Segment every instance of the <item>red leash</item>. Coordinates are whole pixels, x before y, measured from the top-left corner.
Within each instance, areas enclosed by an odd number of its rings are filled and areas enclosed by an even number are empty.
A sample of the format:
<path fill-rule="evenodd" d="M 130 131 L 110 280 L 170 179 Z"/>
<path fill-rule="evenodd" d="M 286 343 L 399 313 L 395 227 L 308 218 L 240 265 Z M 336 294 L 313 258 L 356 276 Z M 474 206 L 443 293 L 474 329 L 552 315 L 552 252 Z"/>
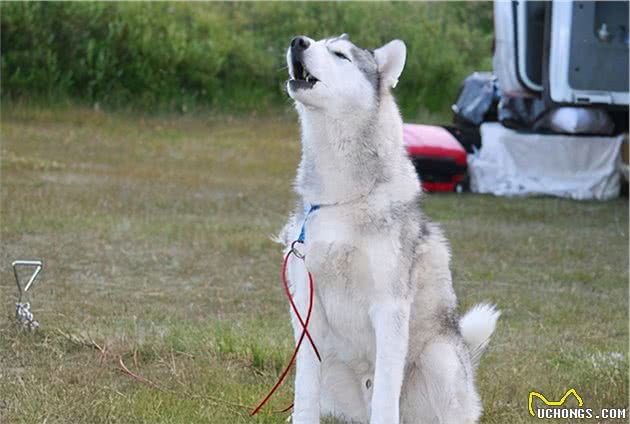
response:
<path fill-rule="evenodd" d="M 292 253 L 297 256 L 293 247 L 286 256 L 283 262 L 282 273 L 283 284 L 285 291 L 285 293 L 290 303 L 292 308 L 298 319 L 303 329 L 302 337 L 306 335 L 319 361 L 321 362 L 321 357 L 317 348 L 307 328 L 313 302 L 314 294 L 313 281 L 311 273 L 307 271 L 309 280 L 309 309 L 307 313 L 307 321 L 304 322 L 301 315 L 298 310 L 290 293 L 286 276 L 286 273 L 289 257 Z M 304 258 L 302 255 L 302 261 Z"/>
<path fill-rule="evenodd" d="M 270 391 L 250 414 L 252 416 L 258 413 L 280 386 L 283 382 L 288 374 L 295 360 L 301 345 L 306 335 L 319 361 L 321 362 L 321 358 L 318 350 L 307 328 L 310 321 L 314 298 L 314 294 L 313 279 L 311 273 L 307 271 L 309 280 L 309 305 L 305 321 L 300 314 L 295 304 L 289 289 L 286 273 L 289 257 L 293 254 L 300 259 L 304 259 L 304 257 L 295 253 L 294 247 L 295 241 L 291 249 L 284 258 L 282 269 L 282 277 L 285 293 L 291 305 L 292 309 L 296 315 L 303 329 L 300 337 L 295 347 L 292 355 L 288 364 Z M 283 412 L 289 411 L 293 407 L 293 403 L 288 407 L 281 411 Z"/>

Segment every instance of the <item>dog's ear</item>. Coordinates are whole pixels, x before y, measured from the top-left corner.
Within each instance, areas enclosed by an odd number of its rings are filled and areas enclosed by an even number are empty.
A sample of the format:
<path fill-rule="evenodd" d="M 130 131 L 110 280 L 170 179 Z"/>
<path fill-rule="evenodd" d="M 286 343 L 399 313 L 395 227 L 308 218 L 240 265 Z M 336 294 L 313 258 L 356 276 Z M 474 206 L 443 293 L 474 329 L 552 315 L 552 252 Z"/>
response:
<path fill-rule="evenodd" d="M 406 47 L 403 41 L 399 40 L 394 40 L 373 51 L 377 64 L 379 73 L 386 86 L 394 88 L 397 84 L 404 67 L 406 59 Z"/>

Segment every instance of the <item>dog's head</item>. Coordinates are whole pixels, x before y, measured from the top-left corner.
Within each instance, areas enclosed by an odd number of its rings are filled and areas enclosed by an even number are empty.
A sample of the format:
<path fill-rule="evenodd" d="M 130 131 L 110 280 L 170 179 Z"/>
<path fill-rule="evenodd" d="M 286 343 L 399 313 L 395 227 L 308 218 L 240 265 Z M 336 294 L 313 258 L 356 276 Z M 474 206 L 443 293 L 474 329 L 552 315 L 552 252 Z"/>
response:
<path fill-rule="evenodd" d="M 338 37 L 324 39 L 317 41 L 304 36 L 294 37 L 287 51 L 287 57 L 290 79 L 287 83 L 288 94 L 297 102 L 307 107 L 337 111 L 364 108 L 368 105 L 375 104 L 383 92 L 395 86 L 405 65 L 406 51 L 405 44 L 399 40 L 395 40 L 373 51 L 358 47 L 351 42 L 346 34 Z"/>

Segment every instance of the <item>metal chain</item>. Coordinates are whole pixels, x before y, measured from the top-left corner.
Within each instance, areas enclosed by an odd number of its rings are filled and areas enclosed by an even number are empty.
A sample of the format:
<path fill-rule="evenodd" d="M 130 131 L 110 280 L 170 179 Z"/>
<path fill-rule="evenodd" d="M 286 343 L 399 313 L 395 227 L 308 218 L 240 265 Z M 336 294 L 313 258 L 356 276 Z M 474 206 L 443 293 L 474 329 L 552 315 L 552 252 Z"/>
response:
<path fill-rule="evenodd" d="M 30 302 L 20 303 L 19 301 L 16 305 L 16 318 L 18 322 L 31 329 L 35 329 L 39 327 L 39 323 L 33 319 L 33 315 L 30 309 Z"/>

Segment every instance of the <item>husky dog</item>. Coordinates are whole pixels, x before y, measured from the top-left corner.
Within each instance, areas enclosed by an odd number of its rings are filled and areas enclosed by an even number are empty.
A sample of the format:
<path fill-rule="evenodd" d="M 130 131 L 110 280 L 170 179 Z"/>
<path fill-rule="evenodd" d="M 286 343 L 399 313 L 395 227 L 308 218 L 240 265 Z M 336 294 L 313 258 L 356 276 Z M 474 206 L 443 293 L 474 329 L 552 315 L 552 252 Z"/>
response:
<path fill-rule="evenodd" d="M 440 227 L 425 217 L 419 209 L 420 189 L 418 178 L 403 146 L 401 117 L 391 91 L 396 85 L 405 64 L 407 46 L 397 39 L 373 51 L 357 47 L 345 35 L 316 41 L 302 35 L 293 39 L 286 53 L 290 77 L 286 88 L 299 114 L 302 137 L 302 155 L 294 187 L 302 200 L 279 236 L 288 251 L 303 229 L 304 243 L 296 246 L 305 257 L 304 262 L 292 256 L 288 266 L 289 285 L 302 317 L 306 317 L 309 301 L 308 269 L 314 280 L 314 304 L 308 329 L 320 353 L 321 364 L 308 342 L 301 346 L 297 359 L 293 424 L 318 424 L 321 416 L 333 416 L 345 423 L 396 424 L 448 423 L 457 424 L 476 423 L 483 409 L 474 384 L 474 371 L 500 314 L 491 305 L 479 304 L 459 319 L 456 312 L 456 301 L 449 267 L 450 251 Z M 299 339 L 303 328 L 293 314 L 295 337 Z"/>

